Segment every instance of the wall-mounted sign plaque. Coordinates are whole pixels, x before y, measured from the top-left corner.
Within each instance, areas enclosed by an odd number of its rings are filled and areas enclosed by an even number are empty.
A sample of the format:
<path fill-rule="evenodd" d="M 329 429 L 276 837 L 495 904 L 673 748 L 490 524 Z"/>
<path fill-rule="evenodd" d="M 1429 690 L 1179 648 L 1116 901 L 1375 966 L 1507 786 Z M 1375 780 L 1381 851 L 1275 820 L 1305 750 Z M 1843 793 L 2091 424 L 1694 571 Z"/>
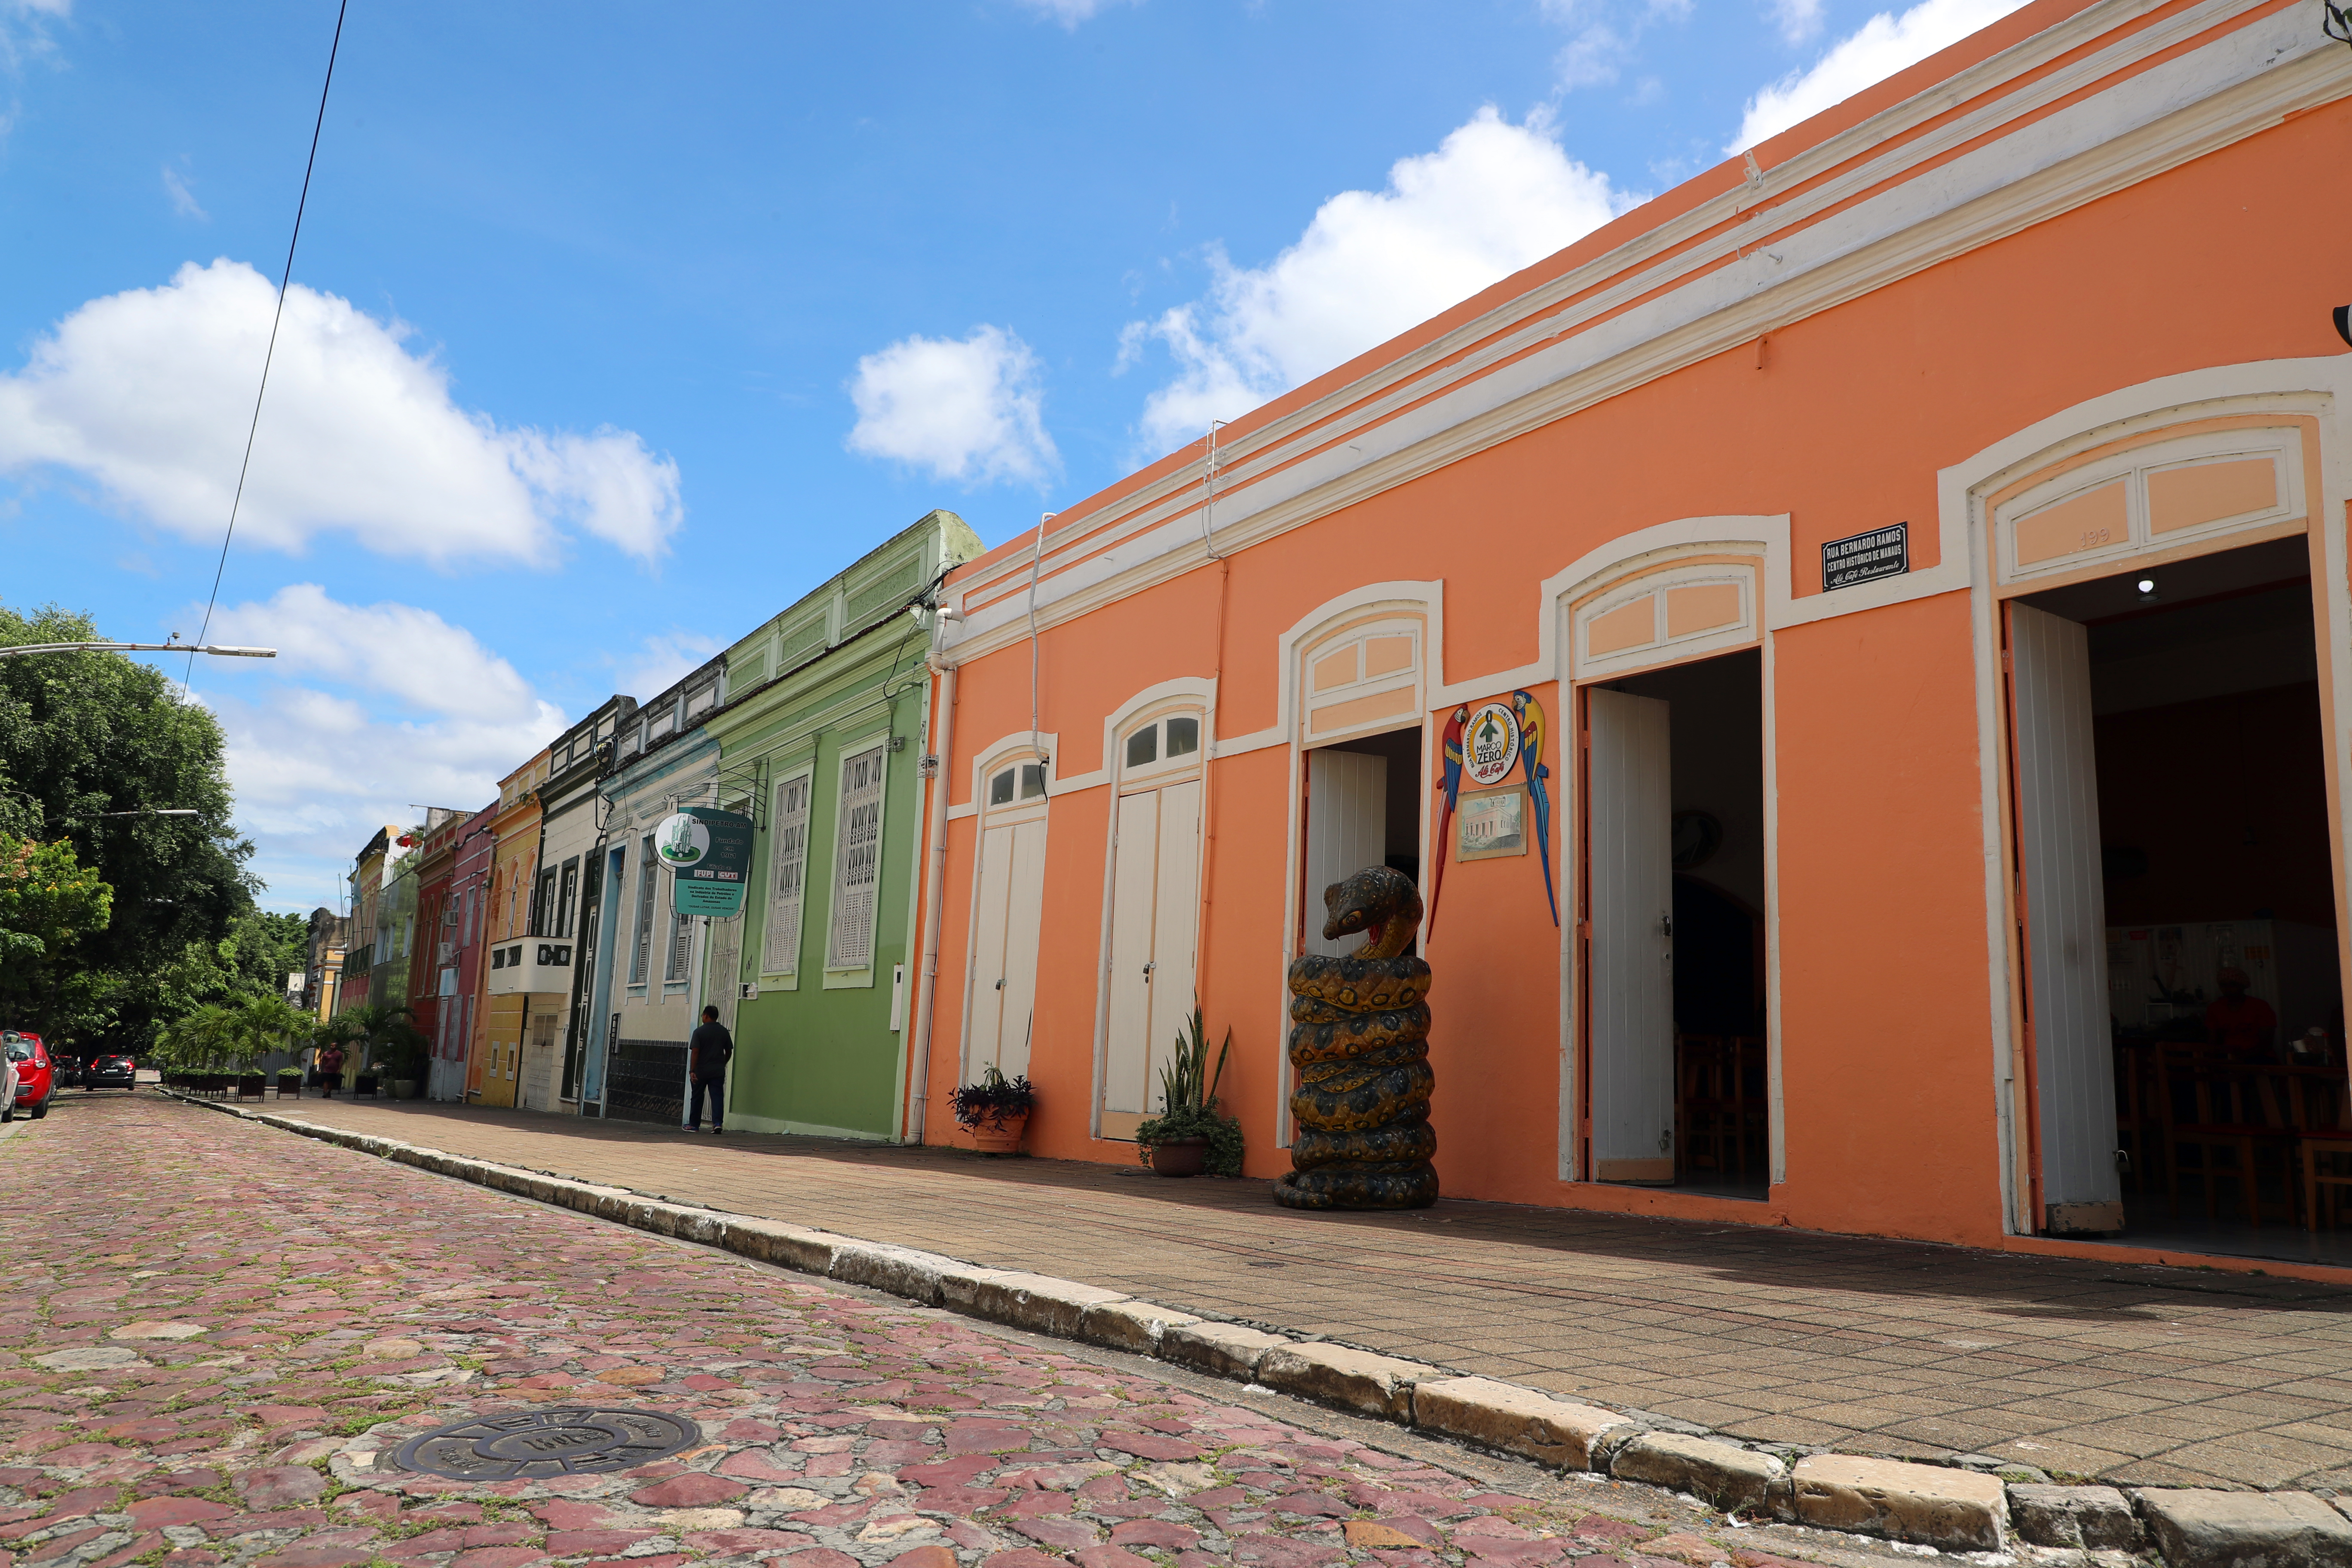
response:
<path fill-rule="evenodd" d="M 1904 522 L 1822 544 L 1822 587 L 1825 592 L 1908 572 L 1907 543 L 1907 522 Z"/>
<path fill-rule="evenodd" d="M 1483 786 L 1499 784 L 1517 763 L 1519 751 L 1519 731 L 1517 717 L 1507 701 L 1491 701 L 1481 706 L 1471 714 L 1464 738 L 1464 766 L 1468 783 Z"/>
<path fill-rule="evenodd" d="M 730 918 L 741 912 L 751 855 L 754 825 L 749 816 L 706 807 L 687 807 L 658 824 L 654 834 L 657 856 L 673 870 L 673 910 L 680 915 Z"/>

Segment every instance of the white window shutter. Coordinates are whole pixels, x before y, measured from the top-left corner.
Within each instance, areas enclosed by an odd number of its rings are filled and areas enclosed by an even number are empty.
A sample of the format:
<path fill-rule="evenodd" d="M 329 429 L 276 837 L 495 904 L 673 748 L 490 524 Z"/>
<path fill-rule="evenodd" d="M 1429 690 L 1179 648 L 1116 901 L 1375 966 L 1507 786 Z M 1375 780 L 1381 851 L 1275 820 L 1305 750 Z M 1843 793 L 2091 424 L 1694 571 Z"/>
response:
<path fill-rule="evenodd" d="M 656 873 L 652 837 L 646 837 L 641 842 L 637 876 L 636 925 L 630 974 L 630 984 L 642 984 L 647 983 L 655 913 L 654 903 L 656 886 Z"/>
<path fill-rule="evenodd" d="M 690 957 L 693 931 L 691 915 L 673 915 L 672 941 L 664 979 L 668 982 L 682 982 L 689 979 Z"/>
<path fill-rule="evenodd" d="M 783 781 L 777 786 L 772 822 L 772 864 L 761 973 L 776 974 L 795 974 L 800 946 L 812 777 L 806 774 Z"/>
<path fill-rule="evenodd" d="M 878 746 L 843 760 L 835 860 L 835 884 L 827 960 L 828 969 L 856 969 L 872 964 L 878 878 L 880 814 L 884 751 Z"/>

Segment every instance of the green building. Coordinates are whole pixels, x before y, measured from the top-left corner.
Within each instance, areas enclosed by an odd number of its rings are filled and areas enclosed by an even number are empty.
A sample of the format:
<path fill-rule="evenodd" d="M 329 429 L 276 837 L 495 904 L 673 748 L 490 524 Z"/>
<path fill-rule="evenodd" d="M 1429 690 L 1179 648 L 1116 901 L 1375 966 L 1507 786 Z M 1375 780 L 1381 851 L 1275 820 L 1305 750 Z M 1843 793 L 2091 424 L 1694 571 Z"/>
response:
<path fill-rule="evenodd" d="M 930 689 L 928 621 L 908 613 L 952 565 L 982 553 L 977 535 L 954 513 L 936 510 L 730 647 L 725 655 L 727 703 L 706 721 L 719 748 L 719 797 L 732 808 L 749 810 L 757 826 L 755 861 L 732 972 L 734 1054 L 725 1112 L 730 1128 L 873 1138 L 898 1137 L 922 828 L 919 768 Z"/>

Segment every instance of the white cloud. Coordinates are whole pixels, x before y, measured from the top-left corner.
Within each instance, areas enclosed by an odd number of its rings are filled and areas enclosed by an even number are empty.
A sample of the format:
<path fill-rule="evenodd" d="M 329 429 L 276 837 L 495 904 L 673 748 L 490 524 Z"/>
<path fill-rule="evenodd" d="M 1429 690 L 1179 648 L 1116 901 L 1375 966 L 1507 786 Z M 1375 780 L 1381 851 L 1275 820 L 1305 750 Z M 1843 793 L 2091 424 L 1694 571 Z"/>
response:
<path fill-rule="evenodd" d="M 26 59 L 53 57 L 56 47 L 47 26 L 50 22 L 66 20 L 71 12 L 71 0 L 0 0 L 0 68 L 15 70 Z"/>
<path fill-rule="evenodd" d="M 167 164 L 161 170 L 162 181 L 173 210 L 178 215 L 209 221 L 209 216 L 196 200 L 190 187 L 179 172 Z"/>
<path fill-rule="evenodd" d="M 549 742 L 568 722 L 562 710 L 540 698 L 510 664 L 433 612 L 403 604 L 347 605 L 308 584 L 287 586 L 267 601 L 217 610 L 213 624 L 220 637 L 278 647 L 275 662 L 213 671 L 209 701 L 226 731 L 226 759 L 242 824 L 256 838 L 257 865 L 272 882 L 268 902 L 277 907 L 335 905 L 338 877 L 377 826 L 417 820 L 413 805 L 442 805 L 470 811 L 494 798 L 498 780 Z"/>
<path fill-rule="evenodd" d="M 1219 251 L 1211 256 L 1215 276 L 1209 301 L 1175 307 L 1150 323 L 1131 323 L 1122 337 L 1122 366 L 1132 363 L 1148 339 L 1163 344 L 1177 364 L 1177 377 L 1149 396 L 1139 431 L 1153 454 L 1198 437 L 1213 418 L 1228 418 L 1323 373 L 1571 243 L 1638 201 L 1613 189 L 1608 177 L 1570 158 L 1541 120 L 1515 126 L 1489 107 L 1448 135 L 1438 150 L 1397 161 L 1382 191 L 1347 191 L 1325 202 L 1298 240 L 1261 268 L 1236 268 Z"/>
<path fill-rule="evenodd" d="M 656 557 L 683 521 L 676 463 L 654 456 L 636 434 L 604 426 L 590 434 L 505 427 L 451 401 L 448 373 L 429 355 L 409 353 L 407 324 L 374 319 L 341 299 L 295 285 L 289 293 L 237 527 L 238 541 L 297 552 L 320 532 L 345 532 L 375 552 L 436 563 L 483 556 L 544 564 L 556 559 L 567 523 L 643 560 Z M 58 467 L 89 477 L 122 510 L 188 538 L 216 542 L 228 516 L 275 303 L 275 288 L 245 263 L 185 264 L 167 285 L 89 300 L 37 342 L 23 371 L 0 376 L 0 473 Z"/>
<path fill-rule="evenodd" d="M 663 691 L 722 651 L 727 644 L 722 640 L 692 632 L 675 631 L 646 637 L 634 658 L 618 665 L 614 689 L 635 697 L 642 702 Z"/>
<path fill-rule="evenodd" d="M 1825 0 L 1773 0 L 1771 12 L 1785 41 L 1792 45 L 1805 43 L 1821 30 L 1825 16 Z"/>
<path fill-rule="evenodd" d="M 485 647 L 467 630 L 451 626 L 432 611 L 389 601 L 363 607 L 336 602 L 317 584 L 289 584 L 268 601 L 219 608 L 211 616 L 215 639 L 235 645 L 275 647 L 278 654 L 270 673 L 288 679 L 326 679 L 390 697 L 410 710 L 437 713 L 465 713 L 496 720 L 535 719 L 556 711 L 537 700 L 514 667 Z"/>
<path fill-rule="evenodd" d="M 1065 28 L 1074 30 L 1079 24 L 1095 16 L 1119 0 L 1018 0 L 1022 6 L 1042 18 L 1059 22 Z"/>
<path fill-rule="evenodd" d="M 2024 0 L 1924 0 L 1898 16 L 1887 11 L 1873 16 L 1863 26 L 1832 45 L 1815 66 L 1789 75 L 1759 91 L 1748 104 L 1738 133 L 1726 147 L 1727 155 L 1738 153 L 1861 91 L 2019 8 Z"/>
<path fill-rule="evenodd" d="M 846 441 L 851 451 L 909 464 L 938 479 L 969 485 L 1004 481 L 1043 485 L 1058 467 L 1058 452 L 1043 426 L 1040 366 L 1027 344 L 1007 329 L 983 324 L 961 340 L 910 336 L 861 359 L 849 390 L 859 416 Z"/>

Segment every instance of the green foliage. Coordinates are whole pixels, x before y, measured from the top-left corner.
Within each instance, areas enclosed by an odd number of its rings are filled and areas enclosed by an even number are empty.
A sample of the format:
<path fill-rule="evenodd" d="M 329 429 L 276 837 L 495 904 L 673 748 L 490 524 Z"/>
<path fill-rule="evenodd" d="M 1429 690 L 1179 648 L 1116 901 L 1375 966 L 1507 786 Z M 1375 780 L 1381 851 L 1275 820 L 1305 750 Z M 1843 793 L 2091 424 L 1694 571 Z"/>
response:
<path fill-rule="evenodd" d="M 0 831 L 0 961 L 11 969 L 38 967 L 63 958 L 77 937 L 106 928 L 111 915 L 112 889 L 100 879 L 95 868 L 80 866 L 68 841 L 42 844 Z"/>
<path fill-rule="evenodd" d="M 1196 1005 L 1177 1041 L 1174 1057 L 1161 1070 L 1162 1112 L 1139 1123 L 1136 1133 L 1140 1162 L 1149 1164 L 1153 1144 L 1201 1138 L 1207 1140 L 1206 1168 L 1211 1174 L 1240 1176 L 1245 1142 L 1239 1119 L 1224 1114 L 1217 1092 L 1233 1042 L 1230 1027 L 1211 1071 L 1203 1012 Z"/>
<path fill-rule="evenodd" d="M 152 1054 L 162 1065 L 185 1070 L 215 1070 L 248 1068 L 257 1058 L 307 1038 L 313 1020 L 303 1011 L 286 1003 L 280 994 L 247 995 L 230 1002 L 212 1002 L 191 1007 L 162 1030 Z"/>
<path fill-rule="evenodd" d="M 413 1026 L 414 1010 L 405 1005 L 370 1003 L 341 1013 L 329 1024 L 347 1026 L 347 1032 L 340 1037 L 348 1048 L 356 1046 L 362 1070 L 374 1070 L 392 1081 L 418 1079 L 423 1073 L 429 1042 L 425 1035 Z"/>
<path fill-rule="evenodd" d="M 0 658 L 0 834 L 68 847 L 74 861 L 111 891 L 110 918 L 46 949 L 38 962 L 0 962 L 0 1018 L 38 1029 L 66 1053 L 103 1046 L 146 1053 L 164 1027 L 201 1005 L 243 994 L 282 992 L 284 974 L 282 929 L 253 908 L 258 883 L 245 868 L 253 847 L 235 831 L 219 725 L 203 707 L 180 701 L 164 673 L 116 653 L 87 652 Z M 50 605 L 26 614 L 0 605 L 0 645 L 96 639 L 90 619 Z M 106 815 L 152 809 L 194 809 L 194 817 Z"/>

